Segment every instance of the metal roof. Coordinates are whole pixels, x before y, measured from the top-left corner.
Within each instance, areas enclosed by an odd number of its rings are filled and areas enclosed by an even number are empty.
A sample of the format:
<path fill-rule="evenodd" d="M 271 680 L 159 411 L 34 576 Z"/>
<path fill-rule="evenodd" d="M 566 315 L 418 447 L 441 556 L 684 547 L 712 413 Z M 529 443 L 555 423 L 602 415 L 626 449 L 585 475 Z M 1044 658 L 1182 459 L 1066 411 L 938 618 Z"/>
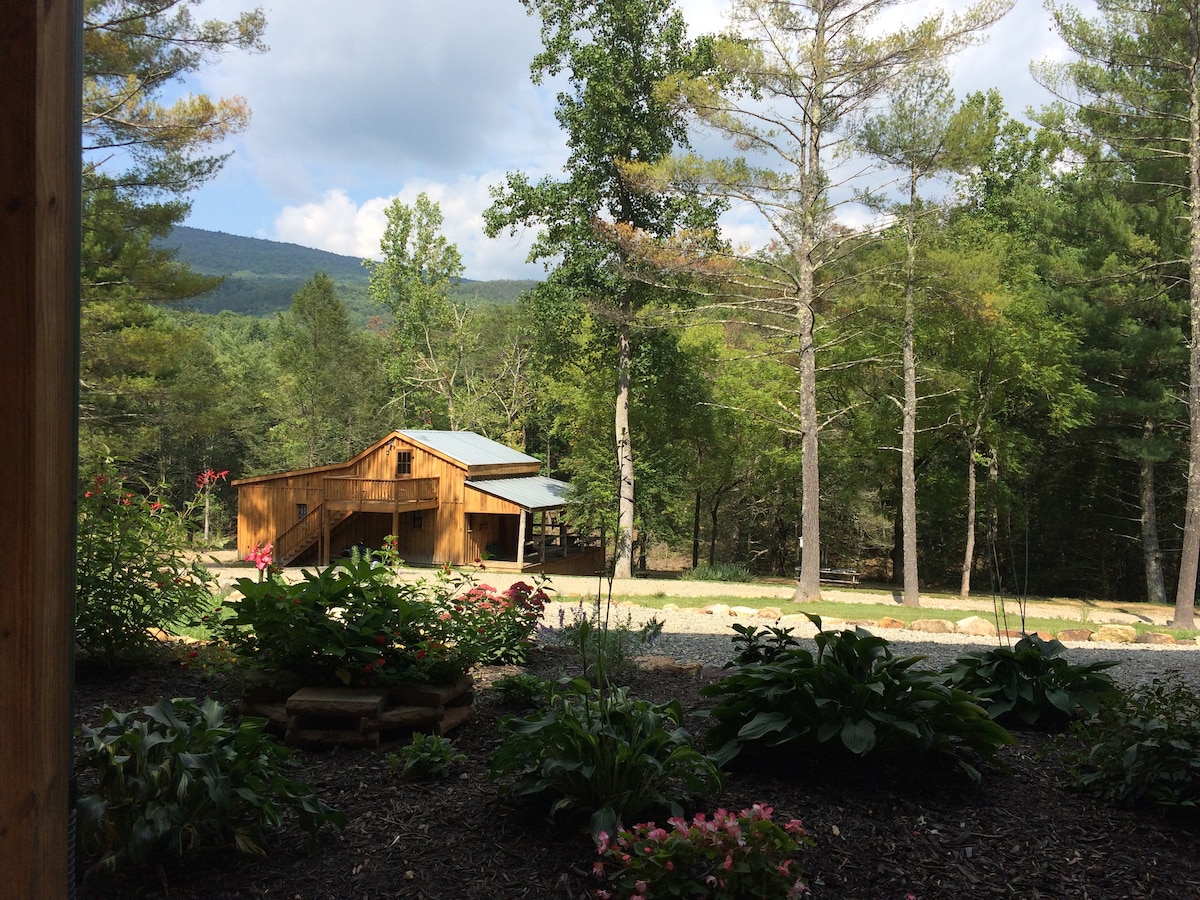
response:
<path fill-rule="evenodd" d="M 520 463 L 538 463 L 537 459 L 478 434 L 472 432 L 424 430 L 400 430 L 400 434 L 422 444 L 435 451 L 468 466 Z"/>
<path fill-rule="evenodd" d="M 559 508 L 567 503 L 571 488 L 570 484 L 545 476 L 524 476 L 520 477 L 474 480 L 467 480 L 467 485 L 478 490 L 515 504 L 529 511 L 536 511 Z"/>

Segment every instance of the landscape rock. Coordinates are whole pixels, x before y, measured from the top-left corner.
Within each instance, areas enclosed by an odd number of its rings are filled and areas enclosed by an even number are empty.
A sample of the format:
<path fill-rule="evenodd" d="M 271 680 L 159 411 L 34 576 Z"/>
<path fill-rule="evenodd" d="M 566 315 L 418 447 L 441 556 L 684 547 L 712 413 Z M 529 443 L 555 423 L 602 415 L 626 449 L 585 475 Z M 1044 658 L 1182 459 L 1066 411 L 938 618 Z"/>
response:
<path fill-rule="evenodd" d="M 883 629 L 892 629 L 901 630 L 907 627 L 904 621 L 894 617 L 886 616 L 879 620 L 876 627 Z"/>
<path fill-rule="evenodd" d="M 728 616 L 734 614 L 728 605 L 722 604 L 711 604 L 701 609 L 704 614 L 716 616 Z"/>
<path fill-rule="evenodd" d="M 909 624 L 909 630 L 916 632 L 939 634 L 946 634 L 955 633 L 956 629 L 955 624 L 949 620 L 941 619 L 918 619 Z"/>
<path fill-rule="evenodd" d="M 972 616 L 959 620 L 956 624 L 957 633 L 968 635 L 993 637 L 998 635 L 998 629 L 993 622 L 978 616 Z"/>
<path fill-rule="evenodd" d="M 680 674 L 699 675 L 703 665 L 699 662 L 690 662 L 682 663 L 669 657 L 657 655 L 635 657 L 634 661 L 643 671 L 673 674 Z"/>
<path fill-rule="evenodd" d="M 1171 644 L 1175 643 L 1174 637 L 1169 634 L 1158 632 L 1145 632 L 1137 635 L 1134 642 L 1140 644 Z"/>
<path fill-rule="evenodd" d="M 1098 641 L 1121 643 L 1132 643 L 1136 641 L 1137 635 L 1136 629 L 1130 625 L 1118 624 L 1104 624 L 1099 627 L 1094 639 Z"/>
<path fill-rule="evenodd" d="M 741 616 L 745 617 L 750 616 L 756 616 L 759 612 L 756 608 L 744 606 L 734 606 L 729 609 L 729 615 Z"/>
<path fill-rule="evenodd" d="M 776 620 L 782 618 L 782 611 L 776 607 L 763 607 L 757 611 L 757 616 L 760 618 Z"/>
<path fill-rule="evenodd" d="M 1075 629 L 1066 629 L 1060 632 L 1057 637 L 1060 642 L 1086 642 L 1091 640 L 1093 636 L 1093 631 L 1085 628 L 1077 628 Z"/>

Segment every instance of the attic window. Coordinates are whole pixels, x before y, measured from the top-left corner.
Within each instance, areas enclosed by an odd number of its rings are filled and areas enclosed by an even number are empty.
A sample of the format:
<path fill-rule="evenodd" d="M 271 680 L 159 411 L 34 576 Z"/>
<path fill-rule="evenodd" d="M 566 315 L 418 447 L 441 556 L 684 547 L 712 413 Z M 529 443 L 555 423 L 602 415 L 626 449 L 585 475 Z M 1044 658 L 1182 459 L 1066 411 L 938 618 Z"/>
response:
<path fill-rule="evenodd" d="M 412 474 L 412 451 L 399 451 L 396 456 L 396 477 L 409 476 Z"/>

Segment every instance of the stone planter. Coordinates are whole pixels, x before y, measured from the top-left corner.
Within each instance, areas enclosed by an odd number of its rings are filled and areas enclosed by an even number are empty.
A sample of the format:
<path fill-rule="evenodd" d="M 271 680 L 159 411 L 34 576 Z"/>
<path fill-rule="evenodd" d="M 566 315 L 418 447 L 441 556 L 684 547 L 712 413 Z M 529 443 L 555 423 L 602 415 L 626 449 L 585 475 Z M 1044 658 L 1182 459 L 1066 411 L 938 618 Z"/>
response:
<path fill-rule="evenodd" d="M 405 738 L 414 731 L 443 735 L 468 719 L 473 711 L 473 678 L 465 674 L 457 684 L 442 686 L 403 684 L 388 688 L 302 687 L 282 699 L 258 699 L 264 694 L 247 695 L 241 708 L 244 714 L 264 717 L 278 730 L 283 732 L 285 742 L 293 746 L 314 747 L 348 746 L 373 748 Z"/>

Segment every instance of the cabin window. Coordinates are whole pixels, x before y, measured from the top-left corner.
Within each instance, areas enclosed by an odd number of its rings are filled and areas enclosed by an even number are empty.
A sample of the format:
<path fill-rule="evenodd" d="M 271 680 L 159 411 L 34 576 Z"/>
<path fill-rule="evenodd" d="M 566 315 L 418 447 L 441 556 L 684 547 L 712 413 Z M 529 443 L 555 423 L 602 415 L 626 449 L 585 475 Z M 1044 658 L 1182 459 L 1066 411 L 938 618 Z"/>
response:
<path fill-rule="evenodd" d="M 421 530 L 423 525 L 423 510 L 416 510 L 412 512 L 411 527 L 414 530 Z"/>
<path fill-rule="evenodd" d="M 412 451 L 399 451 L 396 457 L 396 477 L 407 476 L 412 474 Z"/>
<path fill-rule="evenodd" d="M 304 519 L 308 514 L 308 505 L 305 503 L 297 503 L 296 505 L 297 521 Z"/>

